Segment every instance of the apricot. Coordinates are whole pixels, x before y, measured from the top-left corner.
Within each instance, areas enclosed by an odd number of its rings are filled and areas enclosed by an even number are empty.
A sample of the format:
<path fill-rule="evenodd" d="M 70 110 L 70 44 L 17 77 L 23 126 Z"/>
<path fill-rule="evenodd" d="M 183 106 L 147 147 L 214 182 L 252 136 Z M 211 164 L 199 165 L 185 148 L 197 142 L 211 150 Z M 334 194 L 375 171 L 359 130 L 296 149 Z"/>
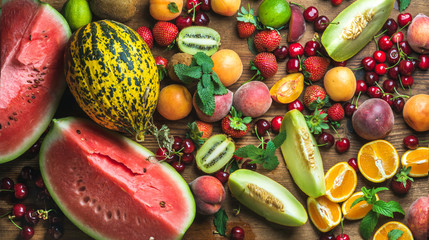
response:
<path fill-rule="evenodd" d="M 194 93 L 193 100 L 193 105 L 196 111 L 197 115 L 199 119 L 205 122 L 215 122 L 220 120 L 228 114 L 231 108 L 233 100 L 233 93 L 229 90 L 228 89 L 228 93 L 224 95 L 215 95 L 215 108 L 214 112 L 211 116 L 207 115 L 200 110 L 195 100 L 196 98 Z"/>
<path fill-rule="evenodd" d="M 419 94 L 411 97 L 405 104 L 403 110 L 403 117 L 406 123 L 412 128 L 416 131 L 423 132 L 429 130 L 429 95 L 425 94 Z"/>
<path fill-rule="evenodd" d="M 286 104 L 292 102 L 298 98 L 302 92 L 304 87 L 304 78 L 303 74 L 299 73 L 294 73 L 286 76 L 279 80 L 271 87 L 270 92 L 271 96 L 275 102 Z"/>
<path fill-rule="evenodd" d="M 158 101 L 157 107 L 157 111 L 165 118 L 169 120 L 178 120 L 186 117 L 191 112 L 192 108 L 192 97 L 190 93 L 186 87 L 182 85 L 178 84 L 172 84 L 165 87 L 160 91 Z"/>
<path fill-rule="evenodd" d="M 211 0 L 211 7 L 214 12 L 221 15 L 226 16 L 232 16 L 237 13 L 238 10 L 241 4 L 241 0 Z"/>
<path fill-rule="evenodd" d="M 220 181 L 215 177 L 208 175 L 204 175 L 195 179 L 189 183 L 190 188 L 194 196 L 197 210 L 197 212 L 203 215 L 211 215 L 217 212 L 220 208 L 222 204 L 225 199 L 225 191 L 224 187 Z"/>
<path fill-rule="evenodd" d="M 258 81 L 252 81 L 242 85 L 240 88 L 238 88 L 234 95 L 233 102 L 233 106 L 238 110 L 242 112 L 244 116 L 247 116 L 255 118 L 264 115 L 268 110 L 271 106 L 272 100 L 269 90 L 266 84 L 262 82 Z"/>
<path fill-rule="evenodd" d="M 169 21 L 174 19 L 180 15 L 183 7 L 183 1 L 181 0 L 150 0 L 150 4 L 149 8 L 150 14 L 153 18 L 159 21 Z M 175 4 L 177 7 L 178 12 L 172 11 L 170 10 L 169 5 L 170 4 Z"/>
<path fill-rule="evenodd" d="M 356 79 L 354 74 L 350 68 L 346 67 L 334 67 L 327 72 L 324 77 L 324 86 L 327 93 L 332 100 L 338 102 L 350 100 L 354 96 L 356 88 Z"/>
<path fill-rule="evenodd" d="M 241 77 L 243 70 L 243 65 L 241 60 L 239 56 L 235 51 L 228 49 L 222 49 L 213 54 L 210 58 L 213 60 L 214 66 L 212 69 L 218 76 L 223 85 L 226 87 L 230 86 L 236 82 Z"/>

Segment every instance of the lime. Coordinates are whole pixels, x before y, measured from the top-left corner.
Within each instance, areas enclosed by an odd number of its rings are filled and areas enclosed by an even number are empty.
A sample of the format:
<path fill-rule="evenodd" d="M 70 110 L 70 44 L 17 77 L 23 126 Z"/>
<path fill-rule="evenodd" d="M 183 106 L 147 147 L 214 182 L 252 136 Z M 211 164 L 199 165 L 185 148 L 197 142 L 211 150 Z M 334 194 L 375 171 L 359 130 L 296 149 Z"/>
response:
<path fill-rule="evenodd" d="M 264 0 L 260 5 L 258 11 L 259 20 L 263 25 L 274 28 L 277 28 L 282 26 L 289 22 L 291 15 L 291 10 L 289 5 L 287 1 L 283 0 Z"/>
<path fill-rule="evenodd" d="M 91 22 L 92 18 L 92 14 L 88 3 L 86 0 L 68 0 L 63 8 L 63 14 L 69 25 L 72 30 L 73 31 L 74 31 L 83 26 Z"/>

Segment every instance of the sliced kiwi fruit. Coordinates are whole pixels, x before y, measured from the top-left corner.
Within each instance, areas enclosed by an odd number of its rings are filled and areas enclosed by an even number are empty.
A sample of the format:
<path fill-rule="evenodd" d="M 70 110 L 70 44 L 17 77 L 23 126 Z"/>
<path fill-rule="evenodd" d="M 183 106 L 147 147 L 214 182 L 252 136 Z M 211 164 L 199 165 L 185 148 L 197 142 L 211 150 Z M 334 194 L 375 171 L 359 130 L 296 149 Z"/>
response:
<path fill-rule="evenodd" d="M 286 226 L 300 226 L 306 223 L 307 219 L 307 212 L 301 203 L 283 186 L 270 178 L 251 170 L 245 169 L 240 169 L 235 171 L 229 176 L 228 185 L 232 195 L 235 198 L 244 205 L 269 221 Z"/>
<path fill-rule="evenodd" d="M 324 32 L 321 39 L 322 43 L 330 57 L 334 60 L 339 62 L 347 60 L 356 54 L 372 40 L 375 34 L 380 31 L 392 11 L 395 0 L 357 0 L 342 11 L 337 16 L 331 23 Z"/>
<path fill-rule="evenodd" d="M 185 28 L 181 30 L 176 40 L 179 48 L 181 51 L 192 55 L 196 54 L 198 52 L 203 52 L 209 56 L 213 55 L 218 49 L 220 45 L 220 41 L 221 39 L 219 33 L 213 29 L 208 27 L 200 26 L 191 26 Z"/>
<path fill-rule="evenodd" d="M 311 133 L 307 125 L 303 114 L 298 110 L 295 109 L 287 112 L 284 117 L 281 126 L 280 131 L 286 131 L 286 139 L 281 146 L 281 151 L 288 169 L 294 181 L 301 190 L 306 194 L 314 198 L 324 195 L 326 190 L 325 185 L 323 163 L 315 138 Z"/>
<path fill-rule="evenodd" d="M 197 152 L 196 157 L 195 157 L 198 168 L 205 173 L 210 174 L 215 172 L 219 170 L 227 164 L 231 159 L 235 150 L 235 144 L 231 138 L 224 134 L 218 134 L 210 137 L 201 147 Z"/>

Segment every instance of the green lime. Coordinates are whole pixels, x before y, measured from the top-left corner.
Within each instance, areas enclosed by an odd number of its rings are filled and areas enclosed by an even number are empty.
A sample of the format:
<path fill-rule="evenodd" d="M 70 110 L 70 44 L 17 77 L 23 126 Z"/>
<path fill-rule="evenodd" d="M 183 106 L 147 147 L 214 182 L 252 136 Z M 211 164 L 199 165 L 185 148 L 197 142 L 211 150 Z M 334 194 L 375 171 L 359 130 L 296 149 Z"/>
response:
<path fill-rule="evenodd" d="M 92 18 L 92 14 L 88 3 L 86 0 L 68 0 L 63 8 L 63 14 L 69 25 L 72 30 L 73 31 L 74 31 L 83 26 L 91 22 Z"/>
<path fill-rule="evenodd" d="M 289 5 L 286 0 L 264 0 L 260 5 L 258 11 L 259 20 L 263 25 L 274 28 L 277 28 L 282 26 L 289 22 L 291 15 L 291 10 Z"/>

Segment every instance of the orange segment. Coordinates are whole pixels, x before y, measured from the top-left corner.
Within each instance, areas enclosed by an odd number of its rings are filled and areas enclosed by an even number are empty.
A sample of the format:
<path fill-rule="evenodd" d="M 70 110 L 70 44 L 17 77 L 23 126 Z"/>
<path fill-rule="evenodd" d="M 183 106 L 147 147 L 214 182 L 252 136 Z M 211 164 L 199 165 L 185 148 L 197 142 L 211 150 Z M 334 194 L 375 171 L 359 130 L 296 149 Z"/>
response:
<path fill-rule="evenodd" d="M 368 204 L 366 201 L 362 201 L 350 208 L 354 201 L 359 198 L 363 196 L 363 192 L 360 191 L 355 193 L 348 199 L 342 204 L 342 212 L 344 216 L 345 219 L 352 220 L 357 220 L 361 219 L 372 209 L 372 205 Z M 379 199 L 377 194 L 376 193 L 376 197 L 377 201 Z"/>
<path fill-rule="evenodd" d="M 402 223 L 395 221 L 390 221 L 381 226 L 375 233 L 373 239 L 374 240 L 387 240 L 388 238 L 388 233 L 392 230 L 397 229 L 403 232 L 401 236 L 397 239 L 400 240 L 412 240 L 414 239 L 410 230 L 407 226 Z"/>
<path fill-rule="evenodd" d="M 322 232 L 327 232 L 331 230 L 335 227 L 340 223 L 342 217 L 341 210 L 339 204 L 331 201 L 325 196 L 322 196 L 316 199 L 309 197 L 307 200 L 307 207 L 310 219 L 318 230 Z"/>
<path fill-rule="evenodd" d="M 340 162 L 335 165 L 329 169 L 325 176 L 326 196 L 333 202 L 342 202 L 349 198 L 355 190 L 357 183 L 357 175 L 355 171 L 348 163 L 344 162 Z"/>
<path fill-rule="evenodd" d="M 429 148 L 427 147 L 420 147 L 414 150 L 409 150 L 405 152 L 401 159 L 401 164 L 405 167 L 411 166 L 411 171 L 409 175 L 412 177 L 421 177 L 428 176 L 429 168 Z"/>
<path fill-rule="evenodd" d="M 367 143 L 362 146 L 358 154 L 358 166 L 360 171 L 365 178 L 370 181 L 377 183 L 382 182 L 388 179 L 393 177 L 397 171 L 399 166 L 399 157 L 397 152 L 393 145 L 385 140 L 376 140 Z"/>

